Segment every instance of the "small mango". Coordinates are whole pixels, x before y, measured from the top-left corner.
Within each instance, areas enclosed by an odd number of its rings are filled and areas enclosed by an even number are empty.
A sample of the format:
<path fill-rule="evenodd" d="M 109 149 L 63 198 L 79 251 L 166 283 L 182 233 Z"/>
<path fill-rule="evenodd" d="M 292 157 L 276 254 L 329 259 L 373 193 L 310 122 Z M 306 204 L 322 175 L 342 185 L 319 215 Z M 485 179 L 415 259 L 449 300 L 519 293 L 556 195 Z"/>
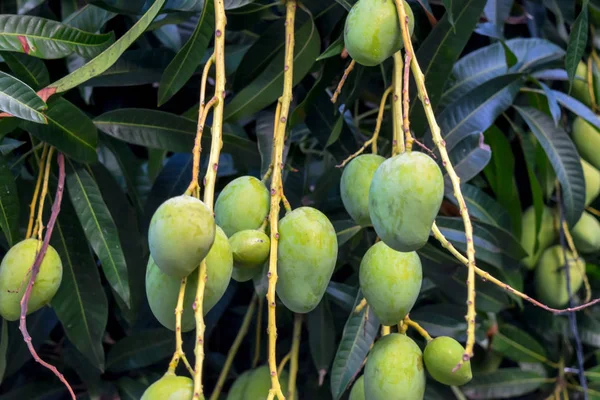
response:
<path fill-rule="evenodd" d="M 600 153 L 598 150 L 600 147 L 600 133 L 596 128 L 581 117 L 577 117 L 573 123 L 572 138 L 577 148 L 579 155 L 585 160 L 592 164 L 596 169 L 600 169 Z"/>
<path fill-rule="evenodd" d="M 560 245 L 556 245 L 545 250 L 542 254 L 538 262 L 535 273 L 535 287 L 538 298 L 541 302 L 551 307 L 557 308 L 565 306 L 569 300 L 567 288 L 565 261 L 563 249 Z M 576 293 L 581 287 L 583 279 L 583 274 L 585 270 L 585 261 L 581 258 L 576 259 L 570 251 L 566 251 L 567 258 L 569 262 L 570 280 L 570 286 L 572 294 Z"/>
<path fill-rule="evenodd" d="M 571 230 L 573 241 L 577 250 L 583 253 L 593 253 L 600 250 L 600 224 L 596 217 L 585 211 L 584 211 L 579 220 Z"/>
<path fill-rule="evenodd" d="M 262 266 L 260 265 L 252 267 L 239 267 L 234 264 L 232 274 L 232 278 L 236 281 L 242 283 L 250 280 L 256 277 L 262 270 Z"/>
<path fill-rule="evenodd" d="M 349 397 L 349 400 L 365 400 L 364 379 L 364 375 L 361 375 L 355 382 L 352 387 Z"/>
<path fill-rule="evenodd" d="M 427 242 L 434 220 L 438 213 L 443 199 L 444 191 L 444 182 L 441 170 L 435 161 L 424 153 L 413 151 L 400 154 L 388 159 L 379 166 L 374 175 L 369 192 L 369 213 L 376 232 L 383 242 L 396 251 L 407 252 L 418 250 Z"/>
<path fill-rule="evenodd" d="M 590 95 L 588 79 L 588 69 L 587 65 L 584 61 L 580 61 L 576 69 L 575 79 L 573 83 L 572 90 L 572 96 L 587 106 L 591 107 L 592 103 Z"/>
<path fill-rule="evenodd" d="M 363 154 L 353 159 L 344 169 L 341 179 L 340 186 L 341 197 L 345 208 L 348 213 L 356 223 L 362 226 L 371 226 L 371 221 L 369 211 L 369 189 L 374 175 L 377 168 L 385 161 L 384 157 L 374 154 Z"/>
<path fill-rule="evenodd" d="M 193 382 L 190 378 L 182 376 L 177 376 L 172 373 L 166 373 L 163 377 L 148 387 L 142 396 L 140 400 L 192 400 L 193 392 Z"/>
<path fill-rule="evenodd" d="M 233 384 L 227 396 L 226 400 L 266 400 L 268 396 L 271 385 L 271 378 L 268 366 L 265 365 L 252 370 L 247 371 L 240 375 Z M 288 396 L 288 373 L 284 370 L 279 376 L 279 380 L 284 396 Z M 298 399 L 297 390 L 294 398 Z"/>
<path fill-rule="evenodd" d="M 586 190 L 585 195 L 585 206 L 587 206 L 593 202 L 597 198 L 600 193 L 600 171 L 586 161 L 582 159 L 580 159 L 583 171 Z"/>
<path fill-rule="evenodd" d="M 365 254 L 361 262 L 359 273 L 360 288 L 368 303 L 372 307 L 373 311 L 383 325 L 395 325 L 409 313 L 416 301 L 420 291 L 422 280 L 422 268 L 420 258 L 415 251 L 403 253 L 394 250 L 381 241 L 372 246 Z"/>
<path fill-rule="evenodd" d="M 557 237 L 557 232 L 554 227 L 554 211 L 548 207 L 544 206 L 542 213 L 541 224 L 538 234 L 538 244 L 537 251 L 534 252 L 535 241 L 536 221 L 535 210 L 532 205 L 523 213 L 522 220 L 521 245 L 526 250 L 529 255 L 520 261 L 529 269 L 533 269 L 543 251 L 550 246 Z"/>
<path fill-rule="evenodd" d="M 462 359 L 465 350 L 461 344 L 451 337 L 445 336 L 440 336 L 427 343 L 424 353 L 424 362 L 427 370 L 432 377 L 437 381 L 443 384 L 453 386 L 460 386 L 465 384 L 472 379 L 472 374 L 470 361 L 466 361 L 457 371 L 453 372 L 453 370 Z"/>
<path fill-rule="evenodd" d="M 229 241 L 232 249 L 234 264 L 236 267 L 245 268 L 252 268 L 262 264 L 268 259 L 270 248 L 270 239 L 265 233 L 259 230 L 243 230 L 236 233 L 229 238 Z"/>
<path fill-rule="evenodd" d="M 330 221 L 322 212 L 310 207 L 300 207 L 287 214 L 279 223 L 278 264 L 278 276 L 277 293 L 285 306 L 292 311 L 298 313 L 306 313 L 311 311 L 317 306 L 324 294 L 333 273 L 336 264 L 338 248 L 336 232 Z"/>

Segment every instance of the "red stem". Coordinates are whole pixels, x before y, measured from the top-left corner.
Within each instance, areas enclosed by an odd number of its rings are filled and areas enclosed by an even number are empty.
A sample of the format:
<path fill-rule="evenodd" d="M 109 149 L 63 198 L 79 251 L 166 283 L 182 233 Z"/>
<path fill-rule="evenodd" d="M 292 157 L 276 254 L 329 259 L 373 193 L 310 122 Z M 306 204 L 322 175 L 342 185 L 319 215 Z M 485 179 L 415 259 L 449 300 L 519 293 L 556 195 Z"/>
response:
<path fill-rule="evenodd" d="M 40 252 L 36 256 L 34 263 L 31 269 L 31 275 L 24 295 L 20 302 L 21 308 L 20 323 L 19 328 L 21 331 L 25 342 L 34 360 L 46 368 L 52 371 L 65 385 L 69 391 L 73 400 L 77 399 L 73 390 L 63 375 L 53 366 L 47 363 L 40 358 L 33 346 L 31 337 L 28 332 L 26 324 L 26 318 L 29 301 L 34 283 L 47 250 L 54 226 L 60 211 L 64 187 L 65 177 L 64 156 L 59 151 L 57 159 L 59 170 L 58 184 L 55 197 L 43 242 Z"/>

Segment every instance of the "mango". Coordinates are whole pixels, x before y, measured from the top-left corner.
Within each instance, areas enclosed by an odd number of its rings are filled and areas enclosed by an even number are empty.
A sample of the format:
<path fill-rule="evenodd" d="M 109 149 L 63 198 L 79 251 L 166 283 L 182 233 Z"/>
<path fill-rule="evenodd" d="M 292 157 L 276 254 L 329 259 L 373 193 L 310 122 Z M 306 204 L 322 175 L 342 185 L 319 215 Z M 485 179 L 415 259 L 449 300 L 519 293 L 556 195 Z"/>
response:
<path fill-rule="evenodd" d="M 311 311 L 317 306 L 324 294 L 332 275 L 336 264 L 338 248 L 336 232 L 330 221 L 322 212 L 310 207 L 300 207 L 287 214 L 279 223 L 278 263 L 278 274 L 277 293 L 285 306 L 292 311 L 298 313 L 306 313 Z"/>
<path fill-rule="evenodd" d="M 600 169 L 600 152 L 597 151 L 600 147 L 600 133 L 596 128 L 581 117 L 577 117 L 573 123 L 572 138 L 576 146 L 580 156 L 591 164 L 597 169 Z"/>
<path fill-rule="evenodd" d="M 215 239 L 215 232 L 216 228 L 213 216 L 209 208 L 199 199 L 185 195 L 170 198 L 158 208 L 151 219 L 148 236 L 150 252 L 157 266 L 166 274 L 178 278 L 184 278 L 197 268 L 202 260 L 206 257 Z"/>
<path fill-rule="evenodd" d="M 349 54 L 356 62 L 365 66 L 376 66 L 404 47 L 402 35 L 394 0 L 360 0 L 354 4 L 347 17 L 344 30 L 344 43 Z M 404 8 L 409 19 L 409 31 L 412 36 L 414 29 L 414 16 L 408 3 L 404 1 Z"/>
<path fill-rule="evenodd" d="M 587 79 L 588 68 L 586 63 L 584 61 L 580 61 L 577 67 L 576 72 L 576 76 L 572 88 L 571 95 L 578 100 L 586 105 L 586 106 L 591 107 L 592 103 L 589 90 L 589 85 Z"/>
<path fill-rule="evenodd" d="M 580 159 L 583 171 L 586 190 L 585 195 L 585 206 L 587 206 L 593 202 L 597 198 L 600 193 L 600 171 L 586 161 L 582 159 Z"/>
<path fill-rule="evenodd" d="M 596 218 L 585 210 L 579 220 L 572 229 L 571 232 L 574 243 L 577 250 L 583 253 L 593 253 L 600 250 L 600 224 Z"/>
<path fill-rule="evenodd" d="M 232 273 L 232 278 L 238 282 L 245 282 L 250 280 L 256 277 L 262 270 L 262 266 L 260 265 L 252 267 L 242 267 L 234 265 Z"/>
<path fill-rule="evenodd" d="M 371 226 L 371 221 L 369 211 L 369 190 L 373 176 L 377 168 L 385 161 L 384 157 L 374 154 L 364 154 L 355 158 L 345 167 L 341 178 L 340 187 L 342 201 L 347 212 L 356 223 L 362 226 Z"/>
<path fill-rule="evenodd" d="M 150 256 L 146 273 L 146 294 L 152 312 L 159 322 L 168 329 L 175 330 L 175 312 L 181 280 L 175 277 L 165 274 L 154 262 Z M 206 258 L 207 268 L 207 278 L 203 303 L 203 309 L 205 316 L 222 297 L 226 290 L 232 275 L 233 259 L 229 242 L 221 228 L 217 227 L 214 244 Z M 195 300 L 198 281 L 198 268 L 188 276 L 184 298 L 184 310 L 182 316 L 182 331 L 186 332 L 195 328 L 193 304 Z"/>
<path fill-rule="evenodd" d="M 268 396 L 269 391 L 271 387 L 271 378 L 268 366 L 264 365 L 253 370 L 247 371 L 238 377 L 232 386 L 227 396 L 227 400 L 265 400 Z M 285 369 L 279 376 L 279 380 L 283 394 L 287 397 L 288 387 L 288 382 L 289 376 Z M 298 399 L 298 395 L 296 390 L 295 394 L 295 398 Z"/>
<path fill-rule="evenodd" d="M 236 233 L 230 237 L 229 241 L 232 249 L 234 264 L 237 267 L 245 268 L 243 267 L 251 268 L 263 264 L 268 258 L 270 250 L 270 239 L 265 233 L 259 230 L 244 230 Z"/>
<path fill-rule="evenodd" d="M 38 250 L 42 245 L 41 241 L 32 238 L 21 241 L 9 249 L 0 265 L 0 316 L 9 321 L 17 321 L 20 316 L 20 302 L 26 290 L 31 274 L 30 270 L 34 263 Z M 41 265 L 30 295 L 27 314 L 31 314 L 49 303 L 57 292 L 62 280 L 63 269 L 60 257 L 54 248 L 49 245 Z"/>
<path fill-rule="evenodd" d="M 166 373 L 163 377 L 148 387 L 141 398 L 141 400 L 192 400 L 193 392 L 193 382 L 190 378 L 182 376 L 177 376 L 171 373 Z"/>
<path fill-rule="evenodd" d="M 355 382 L 352 387 L 349 398 L 349 400 L 365 400 L 364 379 L 364 375 L 361 375 Z"/>
<path fill-rule="evenodd" d="M 243 176 L 235 179 L 226 185 L 219 195 L 215 204 L 216 223 L 223 229 L 229 238 L 235 233 L 242 230 L 259 228 L 269 213 L 270 203 L 270 195 L 268 190 L 264 184 L 257 178 L 250 176 Z"/>
<path fill-rule="evenodd" d="M 425 370 L 423 364 L 423 355 L 418 345 L 406 335 L 392 332 L 376 341 L 367 358 L 364 375 L 364 384 L 365 398 L 369 400 L 416 400 L 423 399 L 424 395 L 426 380 Z"/>
<path fill-rule="evenodd" d="M 359 275 L 360 287 L 364 296 L 381 323 L 385 325 L 395 325 L 409 313 L 416 301 L 420 291 L 422 280 L 422 267 L 420 259 L 416 252 L 399 252 L 392 249 L 381 241 L 371 247 L 365 254 L 360 264 Z"/>
<path fill-rule="evenodd" d="M 432 377 L 437 381 L 443 384 L 453 386 L 460 386 L 465 384 L 472 379 L 472 374 L 470 361 L 466 361 L 456 372 L 452 371 L 461 360 L 465 350 L 461 344 L 453 338 L 446 336 L 440 336 L 427 343 L 424 353 L 424 362 L 427 370 Z"/>
<path fill-rule="evenodd" d="M 427 242 L 434 220 L 438 213 L 443 199 L 444 191 L 444 182 L 441 170 L 435 161 L 424 153 L 413 151 L 395 156 L 383 162 L 375 172 L 369 191 L 369 209 L 371 220 L 377 234 L 388 246 L 397 251 L 406 252 L 418 250 Z"/>
<path fill-rule="evenodd" d="M 529 255 L 520 261 L 529 269 L 533 269 L 543 251 L 550 246 L 557 237 L 557 232 L 554 227 L 554 213 L 552 209 L 544 206 L 542 214 L 540 230 L 538 234 L 538 248 L 534 254 L 536 223 L 535 210 L 532 205 L 523 213 L 522 220 L 521 244 L 523 248 Z"/>
<path fill-rule="evenodd" d="M 535 288 L 539 301 L 551 307 L 557 308 L 565 306 L 568 302 L 569 298 L 567 289 L 565 261 L 562 246 L 556 245 L 545 250 L 540 257 L 535 273 Z M 580 289 L 583 279 L 583 274 L 585 270 L 585 261 L 581 258 L 575 259 L 574 255 L 569 251 L 567 251 L 567 259 L 569 260 L 570 282 L 571 293 L 574 294 Z"/>

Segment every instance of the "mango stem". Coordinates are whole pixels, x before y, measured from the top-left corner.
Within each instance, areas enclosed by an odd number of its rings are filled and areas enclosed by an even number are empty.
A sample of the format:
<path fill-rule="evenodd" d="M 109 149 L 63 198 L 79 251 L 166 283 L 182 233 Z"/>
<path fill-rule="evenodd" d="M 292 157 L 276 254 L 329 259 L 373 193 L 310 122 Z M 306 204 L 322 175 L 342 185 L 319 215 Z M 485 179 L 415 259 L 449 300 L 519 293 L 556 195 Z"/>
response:
<path fill-rule="evenodd" d="M 407 315 L 404 319 L 403 321 L 405 325 L 410 327 L 414 329 L 429 343 L 432 339 L 433 340 L 429 333 L 421 325 L 414 321 L 410 319 L 409 315 Z"/>
<path fill-rule="evenodd" d="M 298 371 L 298 363 L 301 334 L 303 318 L 302 314 L 295 313 L 294 315 L 293 336 L 292 347 L 290 352 L 291 356 L 290 363 L 290 371 L 288 383 L 288 396 L 289 400 L 295 400 L 296 382 L 297 375 Z"/>
<path fill-rule="evenodd" d="M 180 360 L 182 359 L 191 376 L 194 376 L 194 372 L 182 348 L 182 339 L 181 322 L 184 309 L 184 303 L 185 291 L 187 283 L 187 278 L 183 278 L 181 281 L 180 288 L 178 295 L 178 299 L 175 311 L 176 327 L 175 325 L 176 348 L 169 365 L 168 373 L 176 374 L 175 373 Z"/>
<path fill-rule="evenodd" d="M 331 102 L 335 104 L 340 94 L 344 84 L 352 70 L 354 69 L 356 62 L 355 60 L 352 60 L 345 70 L 343 75 L 340 81 L 337 86 L 335 91 L 332 97 L 331 98 Z"/>
<path fill-rule="evenodd" d="M 405 142 L 404 133 L 402 125 L 403 118 L 402 103 L 403 67 L 402 57 L 400 52 L 396 52 L 393 56 L 394 65 L 392 82 L 393 90 L 392 102 L 393 116 L 393 137 L 392 156 L 405 152 Z"/>

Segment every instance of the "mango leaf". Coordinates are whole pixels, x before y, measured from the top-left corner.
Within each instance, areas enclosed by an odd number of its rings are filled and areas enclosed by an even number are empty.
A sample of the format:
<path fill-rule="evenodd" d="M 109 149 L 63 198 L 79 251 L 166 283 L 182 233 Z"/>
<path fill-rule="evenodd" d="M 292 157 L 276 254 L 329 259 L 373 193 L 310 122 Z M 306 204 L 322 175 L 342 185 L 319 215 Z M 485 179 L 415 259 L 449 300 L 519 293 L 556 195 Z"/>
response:
<path fill-rule="evenodd" d="M 514 361 L 519 362 L 542 362 L 547 361 L 547 355 L 543 346 L 526 332 L 510 324 L 500 324 L 498 332 L 494 335 L 493 344 L 493 349 Z"/>
<path fill-rule="evenodd" d="M 491 150 L 489 146 L 484 143 L 484 135 L 479 132 L 475 132 L 467 136 L 456 145 L 449 154 L 450 160 L 456 173 L 462 182 L 467 182 L 481 172 L 491 159 Z M 445 184 L 447 193 L 453 193 L 452 184 L 447 174 L 445 174 Z"/>
<path fill-rule="evenodd" d="M 461 188 L 470 215 L 483 222 L 495 225 L 504 229 L 510 232 L 511 226 L 510 218 L 506 209 L 493 198 L 475 186 L 468 184 L 463 184 Z M 447 196 L 454 204 L 457 204 L 456 198 L 453 196 Z"/>
<path fill-rule="evenodd" d="M 43 61 L 34 57 L 18 53 L 7 52 L 3 51 L 0 54 L 9 67 L 18 78 L 35 90 L 38 90 L 50 83 L 49 73 Z"/>
<path fill-rule="evenodd" d="M 332 361 L 335 354 L 336 334 L 333 315 L 329 303 L 327 294 L 315 309 L 308 314 L 307 325 L 309 336 L 309 343 L 311 355 L 316 368 L 319 374 L 321 380 L 329 370 Z"/>
<path fill-rule="evenodd" d="M 361 231 L 363 227 L 357 224 L 352 220 L 349 219 L 347 220 L 334 221 L 333 224 L 336 231 L 338 243 L 338 247 L 342 246 L 351 239 L 355 236 Z"/>
<path fill-rule="evenodd" d="M 14 389 L 0 396 L 0 400 L 17 400 L 21 399 L 36 400 L 45 400 L 51 398 L 62 398 L 69 395 L 65 386 L 59 381 L 41 381 L 36 379 L 35 383 L 31 383 L 23 385 L 19 385 Z"/>
<path fill-rule="evenodd" d="M 0 336 L 0 383 L 2 382 L 6 368 L 7 355 L 8 345 L 9 340 L 8 339 L 8 327 L 7 329 L 8 324 L 6 320 L 2 319 L 1 325 Z"/>
<path fill-rule="evenodd" d="M 96 34 L 83 31 L 56 21 L 38 17 L 25 15 L 0 15 L 0 50 L 18 52 L 45 59 L 54 59 L 66 57 L 74 52 L 83 57 L 90 58 L 95 56 L 106 49 L 114 40 L 114 33 Z"/>
<path fill-rule="evenodd" d="M 340 54 L 341 54 L 344 48 L 344 39 L 343 35 L 340 35 L 333 43 L 329 45 L 329 46 L 322 54 L 317 57 L 316 61 L 318 61 L 339 55 Z"/>
<path fill-rule="evenodd" d="M 585 184 L 580 160 L 576 149 L 572 141 L 562 128 L 555 126 L 551 118 L 544 113 L 531 107 L 521 107 L 515 106 L 515 108 L 523 118 L 545 151 L 555 171 L 562 188 L 562 197 L 565 207 L 565 217 L 570 226 L 574 226 L 583 212 L 585 200 Z"/>
<path fill-rule="evenodd" d="M 159 12 L 166 0 L 156 0 L 148 10 L 136 23 L 131 29 L 109 47 L 93 59 L 81 67 L 55 82 L 50 85 L 49 89 L 58 93 L 66 91 L 79 85 L 93 77 L 101 74 L 114 64 L 123 53 L 146 29 Z"/>
<path fill-rule="evenodd" d="M 29 131 L 40 140 L 47 142 L 74 159 L 83 162 L 95 162 L 97 159 L 96 149 L 97 141 L 97 131 L 91 119 L 77 107 L 63 98 L 57 98 L 49 100 L 49 108 L 46 115 L 48 121 L 47 125 L 34 124 L 29 122 L 22 124 L 23 128 Z"/>
<path fill-rule="evenodd" d="M 172 354 L 175 344 L 175 339 L 172 331 L 162 328 L 145 331 L 133 334 L 122 339 L 115 344 L 108 353 L 107 358 L 107 370 L 116 373 L 139 369 L 151 365 L 168 357 Z"/>
<path fill-rule="evenodd" d="M 215 24 L 214 7 L 214 3 L 210 1 L 205 1 L 205 5 L 192 35 L 183 47 L 179 51 L 164 71 L 159 85 L 158 98 L 158 106 L 163 104 L 182 88 L 192 75 L 200 63 L 205 53 L 213 33 Z"/>
<path fill-rule="evenodd" d="M 598 129 L 600 129 L 600 118 L 591 110 L 587 106 L 580 102 L 576 99 L 566 94 L 556 90 L 551 90 L 552 93 L 560 104 L 587 121 Z"/>
<path fill-rule="evenodd" d="M 47 108 L 46 103 L 36 94 L 34 90 L 23 82 L 12 76 L 4 72 L 0 71 L 0 110 L 16 117 L 40 124 L 47 124 L 45 116 L 39 111 Z"/>
<path fill-rule="evenodd" d="M 502 38 L 503 36 L 504 27 L 506 18 L 509 17 L 511 9 L 513 4 L 513 0 L 492 0 L 488 1 L 484 9 L 484 13 L 489 22 L 491 23 L 495 30 L 498 36 L 496 37 Z"/>
<path fill-rule="evenodd" d="M 5 236 L 9 246 L 16 244 L 20 240 L 19 229 L 19 212 L 20 204 L 15 179 L 4 156 L 0 156 L 0 225 Z"/>
<path fill-rule="evenodd" d="M 331 374 L 331 394 L 335 400 L 339 400 L 352 383 L 356 378 L 371 347 L 378 332 L 379 326 L 379 321 L 373 312 L 370 307 L 366 307 L 359 313 L 355 313 L 354 309 L 360 302 L 363 296 L 359 289 L 354 305 L 346 322 L 338 348 L 333 363 Z"/>
<path fill-rule="evenodd" d="M 410 317 L 417 322 L 433 336 L 450 336 L 460 341 L 464 335 L 467 325 L 464 317 L 465 311 L 463 306 L 452 304 L 432 304 L 417 308 L 411 311 Z"/>
<path fill-rule="evenodd" d="M 67 188 L 72 202 L 89 243 L 100 260 L 105 275 L 112 288 L 129 307 L 130 303 L 130 293 L 126 262 L 116 225 L 103 199 L 100 191 L 96 183 L 85 168 L 67 160 Z"/>
<path fill-rule="evenodd" d="M 63 23 L 87 32 L 96 32 L 100 29 L 117 14 L 91 4 L 88 4 L 83 7 L 70 14 L 68 17 L 63 20 Z"/>
<path fill-rule="evenodd" d="M 583 56 L 588 40 L 588 17 L 589 11 L 587 5 L 588 1 L 584 1 L 583 6 L 578 16 L 571 27 L 565 60 L 565 66 L 569 79 L 569 93 L 571 89 L 575 78 L 577 67 Z"/>
<path fill-rule="evenodd" d="M 552 90 L 545 84 L 543 82 L 537 81 L 536 83 L 541 87 L 545 94 L 548 102 L 548 107 L 550 111 L 552 117 L 556 126 L 558 126 L 561 115 L 561 109 L 555 96 L 554 95 Z"/>
<path fill-rule="evenodd" d="M 116 383 L 118 390 L 122 400 L 140 400 L 148 386 L 129 377 L 126 376 L 119 379 Z"/>
<path fill-rule="evenodd" d="M 224 6 L 225 10 L 230 10 L 239 8 L 247 5 L 250 4 L 256 0 L 224 0 Z"/>
<path fill-rule="evenodd" d="M 471 399 L 511 398 L 514 398 L 532 392 L 544 384 L 553 381 L 553 379 L 549 379 L 532 371 L 524 371 L 518 368 L 503 368 L 491 373 L 478 375 L 474 376 L 471 382 L 461 387 L 462 391 Z"/>

